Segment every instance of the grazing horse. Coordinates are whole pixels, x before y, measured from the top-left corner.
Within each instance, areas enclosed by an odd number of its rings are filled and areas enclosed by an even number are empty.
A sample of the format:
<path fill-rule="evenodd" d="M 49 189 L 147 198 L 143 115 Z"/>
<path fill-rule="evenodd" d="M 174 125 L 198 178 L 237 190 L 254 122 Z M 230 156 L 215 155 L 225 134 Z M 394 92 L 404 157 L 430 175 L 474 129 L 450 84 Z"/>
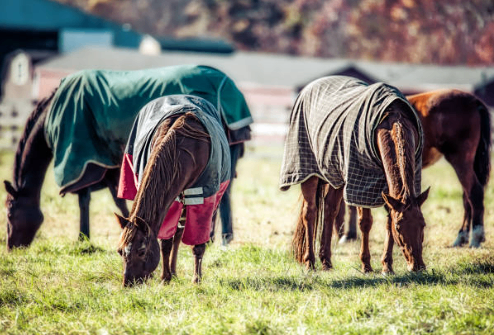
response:
<path fill-rule="evenodd" d="M 471 229 L 470 247 L 479 247 L 485 239 L 484 230 L 484 191 L 489 179 L 490 167 L 491 130 L 490 114 L 485 104 L 472 94 L 453 89 L 447 89 L 406 96 L 417 112 L 421 120 L 424 131 L 423 168 L 430 166 L 444 156 L 454 169 L 462 186 L 463 194 L 464 215 L 462 225 L 452 246 L 459 247 L 468 243 Z M 350 217 L 346 231 L 339 241 L 343 242 L 356 238 L 356 232 L 355 207 L 350 207 Z M 343 217 L 337 220 L 337 227 L 343 226 Z M 342 229 L 337 229 L 339 233 Z"/>
<path fill-rule="evenodd" d="M 13 172 L 13 185 L 8 181 L 4 181 L 7 194 L 6 204 L 7 210 L 7 249 L 9 250 L 14 247 L 28 246 L 32 241 L 44 218 L 40 208 L 40 194 L 46 171 L 53 156 L 53 152 L 46 141 L 44 129 L 47 115 L 54 93 L 50 97 L 40 101 L 34 111 L 27 120 L 25 128 L 16 150 Z M 90 192 L 108 187 L 117 206 L 125 216 L 129 213 L 125 201 L 116 197 L 118 182 L 118 169 L 106 169 L 90 163 L 87 168 L 82 182 L 91 181 L 92 183 L 84 188 L 72 191 L 79 195 L 79 205 L 81 209 L 81 229 L 85 218 L 89 213 L 89 206 Z"/>
<path fill-rule="evenodd" d="M 358 206 L 360 228 L 363 235 L 360 256 L 364 273 L 372 271 L 369 248 L 369 233 L 373 223 L 370 208 L 384 205 L 388 212 L 387 232 L 382 260 L 383 273 L 393 273 L 392 249 L 395 241 L 401 249 L 411 272 L 426 269 L 422 257 L 422 247 L 425 222 L 420 207 L 427 197 L 428 190 L 420 194 L 422 131 L 419 119 L 407 101 L 397 89 L 382 83 L 370 85 L 350 77 L 340 76 L 331 76 L 319 79 L 306 86 L 299 95 L 292 110 L 289 130 L 286 141 L 281 172 L 281 189 L 286 191 L 291 185 L 300 183 L 303 201 L 292 243 L 295 259 L 310 269 L 315 269 L 314 245 L 317 235 L 320 240 L 319 256 L 324 271 L 332 268 L 331 257 L 331 241 L 334 220 L 338 214 L 342 198 L 346 203 Z"/>
<path fill-rule="evenodd" d="M 41 101 L 28 119 L 16 152 L 12 182 L 4 181 L 7 194 L 7 249 L 30 245 L 44 218 L 40 208 L 40 192 L 50 161 L 54 161 L 55 180 L 60 188 L 60 194 L 74 193 L 79 195 L 81 237 L 89 235 L 89 214 L 90 192 L 108 187 L 118 207 L 125 217 L 129 214 L 125 201 L 116 197 L 119 178 L 119 170 L 125 145 L 137 112 L 148 102 L 162 96 L 176 94 L 190 94 L 204 98 L 217 107 L 221 115 L 225 131 L 231 140 L 230 151 L 237 153 L 231 163 L 233 169 L 244 141 L 250 138 L 250 124 L 252 119 L 243 95 L 231 79 L 219 70 L 206 66 L 183 65 L 162 68 L 132 71 L 86 70 L 75 73 L 63 79 L 56 91 L 48 98 Z M 229 191 L 221 205 L 222 215 L 229 219 L 231 228 L 230 200 Z"/>
<path fill-rule="evenodd" d="M 123 230 L 118 251 L 122 257 L 124 266 L 123 285 L 129 286 L 149 278 L 158 265 L 160 257 L 159 249 L 163 258 L 161 278 L 164 282 L 168 282 L 176 272 L 175 266 L 180 242 L 193 246 L 195 261 L 193 282 L 200 282 L 202 273 L 201 268 L 206 243 L 209 239 L 213 215 L 229 183 L 230 175 L 230 159 L 227 139 L 222 128 L 219 114 L 212 104 L 201 98 L 185 95 L 173 95 L 154 100 L 145 106 L 139 113 L 129 138 L 121 169 L 119 196 L 129 199 L 135 199 L 129 218 L 117 216 Z M 181 216 L 185 218 L 184 228 L 178 227 Z"/>

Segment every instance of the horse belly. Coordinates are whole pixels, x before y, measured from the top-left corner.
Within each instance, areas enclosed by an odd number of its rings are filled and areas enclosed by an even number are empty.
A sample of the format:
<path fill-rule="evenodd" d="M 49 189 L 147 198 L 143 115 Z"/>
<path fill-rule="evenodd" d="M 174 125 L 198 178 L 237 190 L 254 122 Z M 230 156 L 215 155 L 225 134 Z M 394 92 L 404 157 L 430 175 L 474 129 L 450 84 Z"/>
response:
<path fill-rule="evenodd" d="M 422 167 L 425 168 L 432 165 L 438 161 L 439 159 L 443 157 L 443 155 L 440 151 L 435 148 L 430 148 L 430 149 L 426 151 L 425 150 L 422 159 L 423 157 Z"/>

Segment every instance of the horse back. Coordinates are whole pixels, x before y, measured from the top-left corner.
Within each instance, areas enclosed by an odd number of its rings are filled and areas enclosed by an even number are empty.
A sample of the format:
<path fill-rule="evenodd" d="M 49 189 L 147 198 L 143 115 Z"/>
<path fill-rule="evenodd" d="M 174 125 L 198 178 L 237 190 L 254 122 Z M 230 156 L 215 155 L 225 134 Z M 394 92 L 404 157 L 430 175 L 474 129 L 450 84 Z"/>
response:
<path fill-rule="evenodd" d="M 486 137 L 486 132 L 490 132 L 490 123 L 487 110 L 482 102 L 475 95 L 456 89 L 445 89 L 435 91 L 427 92 L 407 97 L 421 119 L 424 131 L 425 143 L 424 142 L 423 161 L 424 167 L 431 165 L 435 162 L 443 155 L 453 154 L 457 150 L 475 152 L 480 144 L 480 140 Z M 490 143 L 486 146 L 490 147 Z"/>

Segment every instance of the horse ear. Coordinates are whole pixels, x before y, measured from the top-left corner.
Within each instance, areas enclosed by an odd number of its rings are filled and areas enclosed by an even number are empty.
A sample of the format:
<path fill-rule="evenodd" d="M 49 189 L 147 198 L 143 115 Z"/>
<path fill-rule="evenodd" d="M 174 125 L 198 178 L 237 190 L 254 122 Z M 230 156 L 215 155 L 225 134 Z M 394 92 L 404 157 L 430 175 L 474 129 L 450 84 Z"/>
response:
<path fill-rule="evenodd" d="M 392 209 L 396 211 L 401 212 L 404 210 L 405 206 L 401 201 L 395 198 L 390 195 L 386 195 L 383 191 L 382 194 L 382 196 L 386 204 Z"/>
<path fill-rule="evenodd" d="M 141 218 L 136 216 L 136 220 L 135 222 L 137 226 L 145 230 L 146 230 L 146 229 L 148 225 L 146 224 L 145 220 Z"/>
<path fill-rule="evenodd" d="M 430 185 L 425 191 L 416 198 L 416 200 L 420 207 L 423 204 L 428 197 L 428 196 L 430 189 Z"/>
<path fill-rule="evenodd" d="M 4 181 L 5 188 L 8 193 L 14 197 L 16 197 L 18 194 L 17 190 L 15 189 L 9 181 L 5 180 Z"/>
<path fill-rule="evenodd" d="M 128 220 L 116 213 L 113 214 L 116 216 L 118 222 L 122 229 L 124 229 L 126 226 L 128 222 Z"/>

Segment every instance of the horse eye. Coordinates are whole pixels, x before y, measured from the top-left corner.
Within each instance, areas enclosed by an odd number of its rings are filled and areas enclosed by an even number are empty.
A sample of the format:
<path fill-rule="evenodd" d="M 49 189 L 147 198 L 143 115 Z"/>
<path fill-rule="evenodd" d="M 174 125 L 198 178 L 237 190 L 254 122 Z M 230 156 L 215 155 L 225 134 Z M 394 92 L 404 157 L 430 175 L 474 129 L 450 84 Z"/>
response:
<path fill-rule="evenodd" d="M 138 250 L 138 255 L 139 257 L 143 257 L 146 253 L 146 245 L 144 244 L 142 244 L 140 248 Z"/>

